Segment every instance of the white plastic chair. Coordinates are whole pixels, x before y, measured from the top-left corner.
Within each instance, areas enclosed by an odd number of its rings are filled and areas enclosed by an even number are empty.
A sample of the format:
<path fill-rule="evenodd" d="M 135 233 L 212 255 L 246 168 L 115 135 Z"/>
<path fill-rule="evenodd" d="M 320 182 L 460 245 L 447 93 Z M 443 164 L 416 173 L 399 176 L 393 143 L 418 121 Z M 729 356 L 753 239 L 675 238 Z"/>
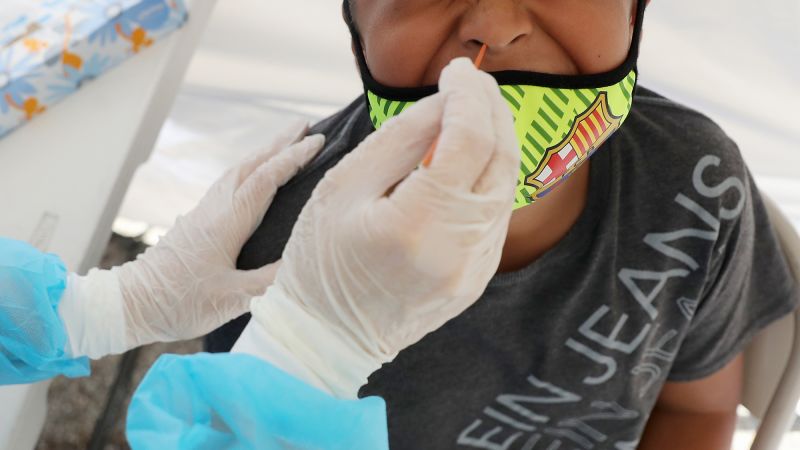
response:
<path fill-rule="evenodd" d="M 769 326 L 754 339 L 745 352 L 745 373 L 743 399 L 742 404 L 761 421 L 750 450 L 778 450 L 784 436 L 794 421 L 796 408 L 800 397 L 800 310 Z M 800 237 L 794 227 L 773 201 L 762 193 L 771 220 L 796 280 L 800 281 Z"/>

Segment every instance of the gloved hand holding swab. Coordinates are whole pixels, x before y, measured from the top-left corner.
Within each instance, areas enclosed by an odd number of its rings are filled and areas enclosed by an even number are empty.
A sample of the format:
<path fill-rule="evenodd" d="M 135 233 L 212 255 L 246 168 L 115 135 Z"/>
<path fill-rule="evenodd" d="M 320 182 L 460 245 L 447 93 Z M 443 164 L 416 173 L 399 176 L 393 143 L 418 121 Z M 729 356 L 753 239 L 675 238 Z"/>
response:
<path fill-rule="evenodd" d="M 422 163 L 423 167 L 428 167 L 432 161 L 435 153 L 436 148 L 438 144 L 438 137 L 431 146 Z M 483 44 L 474 62 L 475 69 L 480 69 L 488 47 L 486 44 Z"/>
<path fill-rule="evenodd" d="M 520 157 L 511 114 L 493 77 L 475 69 L 468 59 L 460 57 L 442 71 L 439 93 L 419 102 L 366 139 L 325 176 L 315 190 L 296 223 L 274 285 L 252 303 L 253 319 L 234 350 L 250 353 L 271 361 L 287 372 L 343 398 L 353 398 L 373 370 L 462 312 L 479 298 L 497 268 L 507 232 Z M 437 155 L 426 170 L 414 170 L 439 133 Z"/>

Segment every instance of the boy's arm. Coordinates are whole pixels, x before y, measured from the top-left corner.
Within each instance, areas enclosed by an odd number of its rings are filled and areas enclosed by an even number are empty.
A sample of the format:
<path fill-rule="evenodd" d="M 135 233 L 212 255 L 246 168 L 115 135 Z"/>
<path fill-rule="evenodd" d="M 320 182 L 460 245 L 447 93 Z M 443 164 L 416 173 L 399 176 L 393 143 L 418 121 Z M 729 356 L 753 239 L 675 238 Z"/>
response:
<path fill-rule="evenodd" d="M 740 402 L 743 380 L 743 356 L 740 354 L 729 364 L 717 372 L 705 378 L 689 382 L 669 382 L 664 385 L 647 425 L 639 447 L 640 450 L 671 450 L 675 449 L 688 450 L 729 450 L 736 424 L 736 409 Z"/>

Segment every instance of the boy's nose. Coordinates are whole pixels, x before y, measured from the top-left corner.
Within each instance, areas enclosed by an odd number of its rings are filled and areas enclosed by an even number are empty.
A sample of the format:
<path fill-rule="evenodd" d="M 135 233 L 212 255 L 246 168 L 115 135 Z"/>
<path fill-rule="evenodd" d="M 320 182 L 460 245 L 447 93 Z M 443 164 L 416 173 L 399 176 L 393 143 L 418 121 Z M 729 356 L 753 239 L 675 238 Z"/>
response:
<path fill-rule="evenodd" d="M 462 18 L 459 27 L 459 35 L 463 42 L 473 42 L 479 45 L 486 44 L 490 50 L 501 51 L 512 45 L 531 33 L 534 25 L 528 12 L 515 0 L 482 0 L 476 2 Z"/>

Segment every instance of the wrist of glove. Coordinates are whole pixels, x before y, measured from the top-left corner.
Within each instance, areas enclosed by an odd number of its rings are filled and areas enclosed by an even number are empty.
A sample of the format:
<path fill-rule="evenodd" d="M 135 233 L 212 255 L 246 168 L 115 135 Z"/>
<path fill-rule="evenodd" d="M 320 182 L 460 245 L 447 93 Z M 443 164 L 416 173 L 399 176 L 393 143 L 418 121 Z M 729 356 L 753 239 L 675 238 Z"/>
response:
<path fill-rule="evenodd" d="M 244 287 L 231 284 L 215 308 L 211 298 L 192 308 L 182 307 L 188 302 L 171 294 L 159 293 L 160 284 L 153 278 L 160 275 L 152 271 L 146 253 L 135 261 L 110 270 L 93 269 L 85 276 L 69 274 L 66 289 L 57 310 L 65 326 L 69 342 L 68 350 L 75 357 L 87 356 L 92 359 L 99 359 L 109 355 L 120 354 L 137 347 L 157 342 L 171 342 L 195 337 L 209 331 L 247 312 L 253 292 L 244 292 Z M 188 322 L 195 326 L 187 331 L 183 324 Z M 224 281 L 239 280 L 230 274 Z M 162 248 L 150 248 L 148 252 L 164 251 Z M 203 292 L 195 292 L 198 298 L 203 299 Z"/>
<path fill-rule="evenodd" d="M 69 342 L 68 349 L 73 357 L 87 356 L 92 359 L 98 359 L 108 355 L 124 353 L 131 347 L 127 334 L 127 327 L 125 318 L 122 294 L 117 276 L 112 271 L 93 269 L 87 276 L 69 275 L 67 279 L 67 286 L 58 308 L 59 314 L 65 326 Z"/>
<path fill-rule="evenodd" d="M 334 326 L 323 318 L 288 296 L 279 285 L 272 285 L 264 296 L 254 299 L 251 305 L 252 320 L 234 347 L 233 352 L 250 354 L 261 358 L 301 380 L 342 399 L 356 399 L 360 387 L 366 384 L 368 376 L 380 368 L 383 363 L 390 362 L 396 355 L 383 354 L 375 349 L 366 349 L 340 328 Z"/>

